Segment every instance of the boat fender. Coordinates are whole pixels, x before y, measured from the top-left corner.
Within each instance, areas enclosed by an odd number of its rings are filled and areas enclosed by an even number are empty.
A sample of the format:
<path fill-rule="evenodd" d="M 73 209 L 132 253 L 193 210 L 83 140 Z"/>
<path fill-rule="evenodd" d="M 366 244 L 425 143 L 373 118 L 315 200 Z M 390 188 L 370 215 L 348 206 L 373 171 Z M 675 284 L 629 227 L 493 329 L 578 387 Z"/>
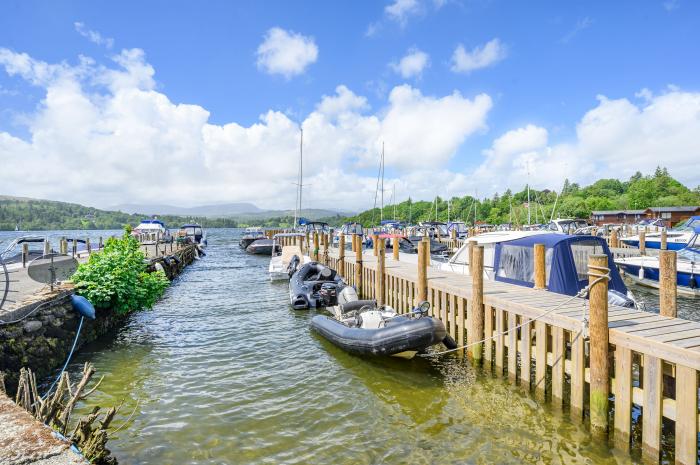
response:
<path fill-rule="evenodd" d="M 89 300 L 82 296 L 76 295 L 71 295 L 71 303 L 74 310 L 78 312 L 81 316 L 89 318 L 94 320 L 96 317 L 95 309 Z"/>
<path fill-rule="evenodd" d="M 456 342 L 450 335 L 446 335 L 442 342 L 448 350 L 453 350 L 458 348 L 458 346 Z"/>
<path fill-rule="evenodd" d="M 688 284 L 691 289 L 697 289 L 698 287 L 697 279 L 696 279 L 695 275 L 691 275 L 691 276 L 689 279 L 689 284 Z"/>
<path fill-rule="evenodd" d="M 160 262 L 156 262 L 154 266 L 154 267 L 156 271 L 160 271 L 164 273 L 165 273 L 165 270 L 163 266 Z"/>
<path fill-rule="evenodd" d="M 197 245 L 196 248 L 198 255 L 203 256 L 201 257 L 206 256 L 206 254 L 203 249 L 200 245 Z"/>
<path fill-rule="evenodd" d="M 640 266 L 638 274 L 638 278 L 640 279 L 644 279 L 644 268 L 641 266 Z"/>

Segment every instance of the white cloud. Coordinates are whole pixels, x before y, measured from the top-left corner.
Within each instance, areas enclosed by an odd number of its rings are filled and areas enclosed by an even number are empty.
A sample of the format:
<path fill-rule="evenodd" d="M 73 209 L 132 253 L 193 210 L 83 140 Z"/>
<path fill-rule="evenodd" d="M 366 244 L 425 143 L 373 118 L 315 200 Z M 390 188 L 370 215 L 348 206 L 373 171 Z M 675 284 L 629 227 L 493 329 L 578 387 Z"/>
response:
<path fill-rule="evenodd" d="M 491 148 L 484 151 L 485 160 L 474 172 L 486 192 L 503 191 L 506 187 L 521 188 L 526 184 L 528 167 L 532 184 L 541 188 L 558 188 L 565 177 L 580 183 L 589 183 L 603 177 L 627 178 L 637 171 L 651 173 L 657 165 L 667 166 L 671 174 L 692 187 L 700 184 L 700 172 L 697 168 L 698 147 L 697 136 L 700 131 L 700 93 L 686 92 L 673 88 L 660 95 L 653 95 L 647 90 L 640 91 L 645 100 L 638 106 L 624 98 L 613 100 L 599 95 L 597 106 L 586 112 L 576 126 L 576 137 L 572 140 L 550 145 L 546 129 L 532 125 L 510 131 L 495 140 Z"/>
<path fill-rule="evenodd" d="M 467 51 L 462 44 L 459 44 L 455 50 L 452 57 L 452 71 L 460 73 L 469 73 L 472 71 L 488 67 L 504 59 L 507 55 L 507 48 L 497 37 L 482 46 L 476 46 L 471 51 Z"/>
<path fill-rule="evenodd" d="M 257 64 L 258 68 L 270 74 L 281 74 L 288 78 L 302 74 L 309 65 L 317 61 L 318 55 L 318 48 L 313 38 L 291 31 L 287 31 L 278 27 L 273 27 L 267 31 L 264 40 L 257 49 Z"/>
<path fill-rule="evenodd" d="M 103 37 L 99 32 L 86 28 L 85 24 L 81 22 L 74 22 L 74 28 L 79 34 L 95 44 L 104 46 L 107 48 L 112 48 L 114 44 L 114 39 L 107 37 Z"/>
<path fill-rule="evenodd" d="M 113 57 L 113 66 L 100 66 L 86 58 L 76 66 L 49 64 L 0 47 L 0 67 L 46 91 L 42 102 L 27 119 L 27 139 L 0 130 L 0 158 L 3 164 L 3 193 L 72 201 L 100 206 L 124 203 L 145 203 L 157 198 L 184 205 L 231 201 L 251 201 L 268 208 L 293 208 L 299 145 L 299 124 L 280 111 L 265 111 L 257 123 L 247 126 L 232 122 L 221 125 L 209 123 L 209 111 L 198 105 L 176 104 L 155 88 L 155 72 L 140 49 L 125 50 Z M 365 98 L 340 84 L 333 94 L 321 97 L 314 110 L 300 120 L 304 130 L 305 190 L 305 206 L 338 206 L 349 209 L 363 209 L 372 203 L 376 178 L 363 174 L 368 166 L 373 173 L 382 141 L 386 141 L 386 168 L 402 176 L 396 183 L 405 192 L 431 192 L 438 176 L 450 182 L 445 166 L 466 138 L 486 127 L 486 118 L 493 103 L 487 94 L 468 99 L 457 92 L 444 96 L 429 96 L 408 85 L 394 87 L 383 107 L 373 112 Z M 50 166 L 51 176 L 44 175 Z"/>
<path fill-rule="evenodd" d="M 385 13 L 390 19 L 399 23 L 400 25 L 405 26 L 409 17 L 418 14 L 422 11 L 420 3 L 416 0 L 394 0 L 393 2 L 385 7 Z"/>
<path fill-rule="evenodd" d="M 390 65 L 393 70 L 404 78 L 420 77 L 424 69 L 429 66 L 429 56 L 427 53 L 415 48 L 411 48 L 408 52 L 398 63 L 391 63 Z"/>

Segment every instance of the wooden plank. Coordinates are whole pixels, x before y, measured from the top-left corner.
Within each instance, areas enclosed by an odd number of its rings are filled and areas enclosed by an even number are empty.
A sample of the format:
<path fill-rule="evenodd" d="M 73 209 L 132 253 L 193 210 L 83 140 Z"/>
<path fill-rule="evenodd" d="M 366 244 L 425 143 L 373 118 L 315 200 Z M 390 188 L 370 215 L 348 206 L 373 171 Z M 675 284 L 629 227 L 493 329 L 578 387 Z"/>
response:
<path fill-rule="evenodd" d="M 642 456 L 646 460 L 658 462 L 661 448 L 662 396 L 662 380 L 663 376 L 662 359 L 647 355 L 643 355 L 644 366 L 643 381 L 644 398 L 643 409 L 642 432 Z"/>
<path fill-rule="evenodd" d="M 457 305 L 458 307 L 457 300 L 458 300 L 457 295 L 451 294 L 448 296 L 449 304 L 449 311 L 450 334 L 453 339 L 455 339 L 458 337 L 457 330 L 458 332 L 457 325 L 457 316 L 458 310 Z"/>
<path fill-rule="evenodd" d="M 557 327 L 552 327 L 552 353 L 553 357 L 552 372 L 552 395 L 553 403 L 561 406 L 563 399 L 564 375 L 565 353 L 564 332 L 563 328 Z"/>
<path fill-rule="evenodd" d="M 684 321 L 680 320 L 669 321 L 662 325 L 662 323 L 655 323 L 659 326 L 651 326 L 645 329 L 641 328 L 644 324 L 639 325 L 631 328 L 625 328 L 625 331 L 637 336 L 645 337 L 652 336 L 659 334 L 665 334 L 673 332 L 689 330 L 694 329 L 694 325 L 691 325 Z"/>
<path fill-rule="evenodd" d="M 485 337 L 490 338 L 493 334 L 493 316 L 494 308 L 488 305 L 485 305 L 484 325 L 484 329 Z M 490 339 L 485 342 L 484 359 L 490 362 L 493 360 L 493 340 Z M 466 320 L 465 323 L 466 326 Z"/>
<path fill-rule="evenodd" d="M 570 377 L 571 391 L 570 399 L 571 409 L 571 417 L 579 420 L 583 419 L 584 405 L 585 375 L 585 342 L 582 332 L 572 333 L 571 352 Z"/>
<path fill-rule="evenodd" d="M 671 341 L 667 343 L 677 347 L 686 348 L 698 346 L 700 346 L 700 337 L 693 337 L 691 338 Z"/>
<path fill-rule="evenodd" d="M 465 341 L 465 314 L 466 302 L 463 297 L 457 297 L 457 338 L 456 336 L 457 345 L 460 346 L 464 345 Z M 459 351 L 462 353 L 464 351 Z"/>
<path fill-rule="evenodd" d="M 536 341 L 536 351 L 535 374 L 535 390 L 543 397 L 545 393 L 546 381 L 547 353 L 547 328 L 545 323 L 540 320 L 535 321 Z"/>
<path fill-rule="evenodd" d="M 632 380 L 632 351 L 624 347 L 616 347 L 615 354 L 615 380 L 614 384 L 615 402 L 614 425 L 615 443 L 618 448 L 628 451 L 630 447 L 631 431 L 632 389 L 633 385 Z"/>
<path fill-rule="evenodd" d="M 495 342 L 496 347 L 495 352 L 495 362 L 496 370 L 499 376 L 503 374 L 504 350 L 504 337 L 503 332 L 505 324 L 504 323 L 504 311 L 496 307 L 495 311 L 496 317 L 496 330 L 497 334 Z"/>
<path fill-rule="evenodd" d="M 522 321 L 523 325 L 520 330 L 521 332 L 521 361 L 520 372 L 521 386 L 528 390 L 530 389 L 531 377 L 532 339 L 531 335 L 532 331 L 532 324 L 529 319 L 524 318 Z"/>
<path fill-rule="evenodd" d="M 443 291 L 440 294 L 440 307 L 441 305 L 440 311 L 441 319 L 446 328 L 450 331 L 448 318 L 447 293 Z"/>
<path fill-rule="evenodd" d="M 677 416 L 675 430 L 675 453 L 676 463 L 686 465 L 697 464 L 698 444 L 697 440 L 698 428 L 698 379 L 696 370 L 682 365 L 676 365 L 676 410 Z"/>
<path fill-rule="evenodd" d="M 509 378 L 514 381 L 516 380 L 517 376 L 517 330 L 515 329 L 517 320 L 515 313 L 509 311 L 508 318 L 508 368 Z"/>
<path fill-rule="evenodd" d="M 680 342 L 687 339 L 693 338 L 697 338 L 700 334 L 700 329 L 694 329 L 694 330 L 674 332 L 665 334 L 662 334 L 650 337 L 652 339 L 659 342 Z"/>

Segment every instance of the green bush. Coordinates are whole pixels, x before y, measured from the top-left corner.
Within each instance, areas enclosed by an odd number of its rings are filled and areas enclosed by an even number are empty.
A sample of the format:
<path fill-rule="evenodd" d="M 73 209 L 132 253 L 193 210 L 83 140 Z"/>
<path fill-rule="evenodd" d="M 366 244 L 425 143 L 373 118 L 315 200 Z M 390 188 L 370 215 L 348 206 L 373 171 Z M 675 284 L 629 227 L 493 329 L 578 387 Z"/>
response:
<path fill-rule="evenodd" d="M 169 280 L 161 270 L 148 274 L 144 254 L 140 251 L 138 241 L 126 230 L 124 235 L 120 238 L 109 238 L 105 243 L 103 252 L 92 254 L 87 262 L 80 265 L 72 278 L 75 284 L 77 293 L 85 297 L 92 302 L 95 307 L 102 308 L 111 308 L 122 314 L 145 308 L 151 308 L 161 296 L 169 284 Z"/>

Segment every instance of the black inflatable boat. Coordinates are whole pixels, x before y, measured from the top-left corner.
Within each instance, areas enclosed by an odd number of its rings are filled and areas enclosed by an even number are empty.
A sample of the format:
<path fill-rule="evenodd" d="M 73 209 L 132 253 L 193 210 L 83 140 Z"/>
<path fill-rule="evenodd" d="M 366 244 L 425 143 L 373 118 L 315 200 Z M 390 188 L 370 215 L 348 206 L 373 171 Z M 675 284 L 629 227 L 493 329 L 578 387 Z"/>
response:
<path fill-rule="evenodd" d="M 344 288 L 345 284 L 335 270 L 333 270 L 317 262 L 310 262 L 300 267 L 292 276 L 289 282 L 290 300 L 291 304 L 294 309 L 303 309 L 332 306 L 337 304 L 337 298 L 338 292 Z"/>
<path fill-rule="evenodd" d="M 311 322 L 311 327 L 335 345 L 349 352 L 362 355 L 386 356 L 400 354 L 411 358 L 416 353 L 425 351 L 430 346 L 442 343 L 450 349 L 457 347 L 455 341 L 447 335 L 445 327 L 440 320 L 427 316 L 429 303 L 425 302 L 408 314 L 399 315 L 389 308 L 378 308 L 375 301 L 357 300 L 340 305 L 334 308 L 335 317 L 319 315 L 314 316 Z"/>

